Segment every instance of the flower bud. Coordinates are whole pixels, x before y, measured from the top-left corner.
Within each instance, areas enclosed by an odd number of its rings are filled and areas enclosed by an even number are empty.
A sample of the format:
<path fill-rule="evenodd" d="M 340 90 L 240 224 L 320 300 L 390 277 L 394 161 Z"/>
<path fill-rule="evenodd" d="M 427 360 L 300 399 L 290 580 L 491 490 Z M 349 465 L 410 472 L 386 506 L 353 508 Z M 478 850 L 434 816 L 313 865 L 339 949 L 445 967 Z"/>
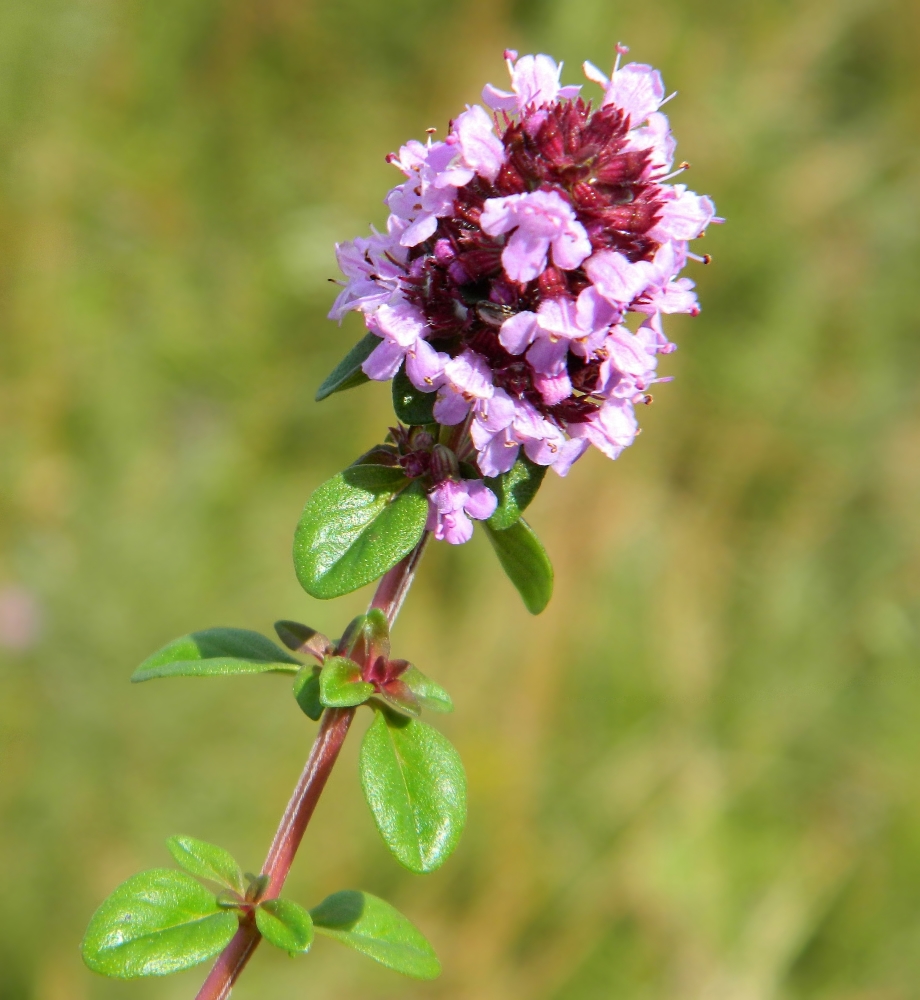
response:
<path fill-rule="evenodd" d="M 452 450 L 441 444 L 437 444 L 433 447 L 431 465 L 431 474 L 435 482 L 441 482 L 445 480 L 458 477 L 459 473 L 459 465 L 456 455 Z"/>

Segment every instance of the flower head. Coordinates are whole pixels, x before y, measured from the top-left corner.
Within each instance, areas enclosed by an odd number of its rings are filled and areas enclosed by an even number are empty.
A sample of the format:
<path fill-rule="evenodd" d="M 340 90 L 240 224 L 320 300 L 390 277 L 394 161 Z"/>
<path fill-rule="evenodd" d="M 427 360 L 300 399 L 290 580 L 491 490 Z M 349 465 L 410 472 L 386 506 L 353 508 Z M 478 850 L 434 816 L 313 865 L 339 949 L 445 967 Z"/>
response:
<path fill-rule="evenodd" d="M 687 248 L 716 218 L 712 200 L 671 181 L 674 143 L 662 106 L 667 99 L 661 74 L 643 63 L 619 64 L 620 48 L 610 77 L 586 62 L 585 75 L 602 90 L 594 105 L 580 95 L 581 87 L 560 84 L 561 67 L 548 56 L 505 53 L 512 83 L 509 92 L 487 85 L 482 106 L 469 107 L 454 120 L 445 142 L 409 143 L 390 159 L 407 177 L 386 199 L 392 213 L 385 233 L 338 247 L 339 262 L 348 280 L 330 315 L 339 319 L 349 309 L 359 310 L 381 343 L 362 366 L 371 379 L 389 379 L 402 367 L 418 390 L 437 393 L 433 414 L 441 425 L 457 425 L 484 477 L 508 471 L 520 453 L 564 475 L 590 444 L 614 459 L 638 434 L 634 405 L 650 401 L 648 387 L 657 380 L 657 356 L 675 350 L 662 329 L 664 314 L 699 312 L 693 281 L 679 276 L 689 259 L 704 261 Z M 432 530 L 451 541 L 463 541 L 492 496 L 480 482 L 453 476 L 436 481 L 430 495 Z"/>

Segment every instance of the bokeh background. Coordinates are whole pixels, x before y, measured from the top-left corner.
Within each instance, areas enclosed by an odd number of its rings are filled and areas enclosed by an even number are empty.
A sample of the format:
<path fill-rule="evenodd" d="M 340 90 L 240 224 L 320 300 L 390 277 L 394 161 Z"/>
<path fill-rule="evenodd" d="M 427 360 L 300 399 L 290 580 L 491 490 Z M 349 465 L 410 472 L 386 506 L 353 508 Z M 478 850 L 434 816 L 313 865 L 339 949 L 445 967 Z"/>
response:
<path fill-rule="evenodd" d="M 191 1000 L 204 970 L 147 983 L 108 983 L 83 969 L 77 947 L 89 914 L 119 881 L 140 868 L 170 864 L 162 840 L 178 831 L 220 843 L 257 868 L 314 733 L 280 677 L 128 685 L 135 664 L 174 636 L 220 623 L 269 631 L 275 617 L 299 618 L 336 635 L 367 594 L 323 605 L 300 592 L 289 561 L 292 530 L 309 491 L 377 440 L 389 417 L 387 390 L 376 385 L 314 404 L 315 386 L 361 333 L 354 315 L 340 329 L 324 318 L 334 292 L 332 244 L 384 222 L 383 194 L 399 177 L 383 156 L 476 100 L 484 81 L 504 85 L 503 47 L 554 53 L 572 83 L 585 57 L 606 68 L 620 39 L 681 93 L 668 108 L 696 190 L 711 193 L 729 222 L 706 237 L 714 265 L 695 268 L 704 313 L 670 321 L 681 350 L 663 364 L 676 379 L 642 415 L 645 434 L 615 465 L 592 453 L 563 482 L 551 476 L 530 514 L 556 565 L 557 595 L 541 618 L 529 618 L 481 537 L 461 550 L 434 547 L 396 630 L 397 649 L 451 689 L 458 709 L 443 725 L 467 762 L 471 820 L 457 854 L 440 872 L 422 879 L 401 871 L 379 842 L 358 790 L 354 738 L 317 813 L 288 886 L 306 906 L 345 886 L 387 895 L 427 932 L 446 965 L 438 983 L 414 984 L 322 939 L 307 960 L 261 949 L 234 996 L 254 998 L 504 1000 L 906 1000 L 920 996 L 920 67 L 920 7 L 908 0 L 211 0 L 1 0 L 0 5 L 0 868 L 0 999 L 5 1000 Z"/>

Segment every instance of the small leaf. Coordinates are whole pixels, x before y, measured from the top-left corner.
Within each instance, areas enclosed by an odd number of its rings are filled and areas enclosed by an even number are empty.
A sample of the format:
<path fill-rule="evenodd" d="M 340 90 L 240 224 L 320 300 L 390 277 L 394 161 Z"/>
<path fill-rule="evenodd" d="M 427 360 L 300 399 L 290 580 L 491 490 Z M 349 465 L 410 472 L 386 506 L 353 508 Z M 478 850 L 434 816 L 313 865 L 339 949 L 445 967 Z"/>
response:
<path fill-rule="evenodd" d="M 339 645 L 344 655 L 371 663 L 376 661 L 379 656 L 389 659 L 390 652 L 389 623 L 382 609 L 372 608 L 367 613 L 352 620 L 344 633 Z"/>
<path fill-rule="evenodd" d="M 415 717 L 420 716 L 421 708 L 419 701 L 408 686 L 404 682 L 400 677 L 382 686 L 374 695 L 374 699 L 400 713 Z"/>
<path fill-rule="evenodd" d="M 166 842 L 168 850 L 179 865 L 192 875 L 220 883 L 241 894 L 244 892 L 243 875 L 236 861 L 229 852 L 218 846 L 186 836 L 171 836 Z"/>
<path fill-rule="evenodd" d="M 119 886 L 102 904 L 93 916 L 81 946 L 84 961 L 90 969 L 106 976 L 125 979 L 169 974 L 201 963 L 219 953 L 233 936 L 239 924 L 235 912 L 220 907 L 212 894 L 188 874 L 170 869 L 155 869 L 135 875 Z"/>
<path fill-rule="evenodd" d="M 309 912 L 294 902 L 283 899 L 264 900 L 256 910 L 256 925 L 263 937 L 273 945 L 288 952 L 292 956 L 309 952 L 313 939 L 313 922 Z"/>
<path fill-rule="evenodd" d="M 454 708 L 451 698 L 446 691 L 414 666 L 410 667 L 400 678 L 408 687 L 419 701 L 423 707 L 436 712 L 447 713 L 452 712 Z"/>
<path fill-rule="evenodd" d="M 369 380 L 367 375 L 362 371 L 361 366 L 366 359 L 381 342 L 381 338 L 369 332 L 356 344 L 323 382 L 317 391 L 315 399 L 318 402 L 337 392 L 361 385 Z"/>
<path fill-rule="evenodd" d="M 271 879 L 269 875 L 264 873 L 255 874 L 246 871 L 245 875 L 248 885 L 246 890 L 245 897 L 248 902 L 255 903 L 260 901 L 269 887 Z"/>
<path fill-rule="evenodd" d="M 221 676 L 275 672 L 296 673 L 302 664 L 261 634 L 253 631 L 231 628 L 215 628 L 189 634 L 173 641 L 145 660 L 132 676 L 131 681 L 136 683 L 159 677 L 180 676 Z"/>
<path fill-rule="evenodd" d="M 404 362 L 393 379 L 392 386 L 393 405 L 397 418 L 407 425 L 420 425 L 431 424 L 435 422 L 433 408 L 436 397 L 436 392 L 425 393 L 416 388 L 406 374 Z"/>
<path fill-rule="evenodd" d="M 462 832 L 466 816 L 466 782 L 462 762 L 450 742 L 436 730 L 417 720 L 394 716 L 384 711 L 376 711 L 374 720 L 364 736 L 360 752 L 360 770 L 363 789 L 379 831 L 390 850 L 405 867 L 416 873 L 427 873 L 440 867 L 453 850 Z"/>
<path fill-rule="evenodd" d="M 324 707 L 320 699 L 320 667 L 305 667 L 295 676 L 293 691 L 295 699 L 303 712 L 314 721 L 318 721 L 323 712 Z"/>
<path fill-rule="evenodd" d="M 485 479 L 486 484 L 495 494 L 498 500 L 498 507 L 489 519 L 489 525 L 496 530 L 504 530 L 512 526 L 535 497 L 545 476 L 548 467 L 534 464 L 522 453 L 509 471 L 497 477 Z"/>
<path fill-rule="evenodd" d="M 509 528 L 499 531 L 494 530 L 488 521 L 482 522 L 492 545 L 506 574 L 519 592 L 528 611 L 535 615 L 543 611 L 551 598 L 553 587 L 553 569 L 545 550 L 528 524 L 522 518 Z"/>
<path fill-rule="evenodd" d="M 374 685 L 363 681 L 360 666 L 351 659 L 336 656 L 327 658 L 320 674 L 320 700 L 325 707 L 345 708 L 357 706 L 364 703 L 375 691 Z"/>
<path fill-rule="evenodd" d="M 322 633 L 298 622 L 283 620 L 274 623 L 275 630 L 282 642 L 290 649 L 303 655 L 310 655 L 321 662 L 326 654 L 332 650 L 332 642 Z"/>
<path fill-rule="evenodd" d="M 311 911 L 315 930 L 335 939 L 391 969 L 416 979 L 431 980 L 440 975 L 440 964 L 430 944 L 410 921 L 391 905 L 371 894 L 355 891 L 341 891 L 328 897 Z"/>
<path fill-rule="evenodd" d="M 309 499 L 297 528 L 294 545 L 294 562 L 299 582 L 312 597 L 329 599 L 351 592 L 378 578 L 412 550 L 422 536 L 427 518 L 428 500 L 419 481 L 409 484 L 401 470 L 375 465 L 351 466 L 320 486 Z"/>

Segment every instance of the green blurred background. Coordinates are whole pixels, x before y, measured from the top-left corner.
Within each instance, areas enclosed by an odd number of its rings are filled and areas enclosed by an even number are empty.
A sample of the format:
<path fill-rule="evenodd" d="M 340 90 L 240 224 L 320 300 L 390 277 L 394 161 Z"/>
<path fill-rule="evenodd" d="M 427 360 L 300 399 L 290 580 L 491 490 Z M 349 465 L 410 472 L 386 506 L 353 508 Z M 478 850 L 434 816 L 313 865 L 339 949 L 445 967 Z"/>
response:
<path fill-rule="evenodd" d="M 333 245 L 384 221 L 383 194 L 399 177 L 383 156 L 474 102 L 487 79 L 504 86 L 503 47 L 554 53 L 574 83 L 583 58 L 607 68 L 620 38 L 681 92 L 669 109 L 694 188 L 712 194 L 729 224 L 709 232 L 710 269 L 695 267 L 704 313 L 669 323 L 681 350 L 663 366 L 677 378 L 642 415 L 645 434 L 615 465 L 592 453 L 564 482 L 551 476 L 531 512 L 557 568 L 556 597 L 540 619 L 529 618 L 480 537 L 464 549 L 434 547 L 396 630 L 397 649 L 449 687 L 459 710 L 443 724 L 467 762 L 472 812 L 460 850 L 440 872 L 422 879 L 401 871 L 379 842 L 357 788 L 355 739 L 333 778 L 291 877 L 289 894 L 309 906 L 343 886 L 385 894 L 424 928 L 446 965 L 436 984 L 414 984 L 324 940 L 306 960 L 260 950 L 234 996 L 241 1000 L 426 997 L 460 1000 L 756 1000 L 806 998 L 897 1000 L 920 997 L 920 137 L 920 7 L 908 0 L 437 0 L 1 0 L 0 16 L 0 859 L 6 888 L 0 914 L 1 1000 L 191 1000 L 204 970 L 148 983 L 108 983 L 82 968 L 77 944 L 93 907 L 130 872 L 169 863 L 162 840 L 177 831 L 225 844 L 251 869 L 259 865 L 314 733 L 280 677 L 128 686 L 132 667 L 171 637 L 219 623 L 269 631 L 275 617 L 299 618 L 335 634 L 368 595 L 322 604 L 301 593 L 289 562 L 292 530 L 308 492 L 379 438 L 389 414 L 386 388 L 373 386 L 314 404 L 315 386 L 361 332 L 353 315 L 341 330 L 323 317 L 332 299 Z"/>

